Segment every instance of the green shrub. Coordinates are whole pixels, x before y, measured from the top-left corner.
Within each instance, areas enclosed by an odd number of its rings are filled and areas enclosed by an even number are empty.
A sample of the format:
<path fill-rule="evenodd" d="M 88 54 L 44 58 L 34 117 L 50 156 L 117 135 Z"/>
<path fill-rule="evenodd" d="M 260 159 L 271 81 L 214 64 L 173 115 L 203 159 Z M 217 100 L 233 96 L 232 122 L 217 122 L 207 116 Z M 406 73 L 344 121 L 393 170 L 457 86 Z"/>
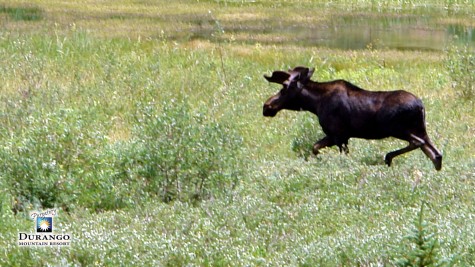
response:
<path fill-rule="evenodd" d="M 407 242 L 401 250 L 403 254 L 401 258 L 396 261 L 397 266 L 405 267 L 410 266 L 410 267 L 437 266 L 449 266 L 448 262 L 443 260 L 442 255 L 441 257 L 440 243 L 437 237 L 436 229 L 430 226 L 428 222 L 424 220 L 424 204 L 422 204 L 418 215 L 413 224 L 413 228 L 409 231 L 408 235 L 404 238 Z"/>
<path fill-rule="evenodd" d="M 475 96 L 475 52 L 470 49 L 467 45 L 463 46 L 452 45 L 446 52 L 446 67 L 450 76 L 452 80 L 452 87 L 456 92 L 457 95 L 465 99 L 473 99 Z"/>
<path fill-rule="evenodd" d="M 140 108 L 141 112 L 137 118 L 137 124 L 134 129 L 135 136 L 133 141 L 134 161 L 131 165 L 137 169 L 136 174 L 145 180 L 146 192 L 159 195 L 162 200 L 166 202 L 174 200 L 197 200 L 228 192 L 235 187 L 242 172 L 242 165 L 241 149 L 243 140 L 231 124 L 210 118 L 203 113 L 193 113 L 186 101 L 172 100 L 163 104 L 162 111 L 152 103 L 144 107 Z"/>
<path fill-rule="evenodd" d="M 43 115 L 29 116 L 24 120 L 24 129 L 20 132 L 13 133 L 13 137 L 4 141 L 3 148 L 0 152 L 0 161 L 3 167 L 0 173 L 9 185 L 10 194 L 15 198 L 16 208 L 20 210 L 31 206 L 48 208 L 56 205 L 69 206 L 85 191 L 77 189 L 77 185 L 81 183 L 81 179 L 89 173 L 97 168 L 97 148 L 105 144 L 106 138 L 80 113 L 71 109 L 65 109 Z"/>
<path fill-rule="evenodd" d="M 227 193 L 235 187 L 243 171 L 242 150 L 242 139 L 232 124 L 214 119 L 203 113 L 193 113 L 186 102 L 173 101 L 163 104 L 163 110 L 152 104 L 140 108 L 131 140 L 110 143 L 106 135 L 108 124 L 97 125 L 92 114 L 83 114 L 79 111 L 71 109 L 63 109 L 45 114 L 30 115 L 23 119 L 23 131 L 10 133 L 10 138 L 5 138 L 0 155 L 0 162 L 4 167 L 0 172 L 2 179 L 7 185 L 7 191 L 13 199 L 14 211 L 53 207 L 57 206 L 67 209 L 73 209 L 78 206 L 98 211 L 118 209 L 138 204 L 146 198 L 159 196 L 162 201 L 180 200 L 185 201 L 193 201 Z"/>

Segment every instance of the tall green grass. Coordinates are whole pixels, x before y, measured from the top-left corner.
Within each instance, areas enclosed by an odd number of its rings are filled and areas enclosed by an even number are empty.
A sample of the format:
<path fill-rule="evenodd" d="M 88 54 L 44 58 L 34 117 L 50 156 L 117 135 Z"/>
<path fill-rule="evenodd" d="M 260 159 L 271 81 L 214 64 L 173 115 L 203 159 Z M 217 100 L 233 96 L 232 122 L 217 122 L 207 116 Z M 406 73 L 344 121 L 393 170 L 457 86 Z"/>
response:
<path fill-rule="evenodd" d="M 4 5 L 0 5 L 0 13 L 2 13 L 6 14 L 12 19 L 18 21 L 35 21 L 39 20 L 43 18 L 43 13 L 41 9 L 37 7 L 15 7 Z"/>

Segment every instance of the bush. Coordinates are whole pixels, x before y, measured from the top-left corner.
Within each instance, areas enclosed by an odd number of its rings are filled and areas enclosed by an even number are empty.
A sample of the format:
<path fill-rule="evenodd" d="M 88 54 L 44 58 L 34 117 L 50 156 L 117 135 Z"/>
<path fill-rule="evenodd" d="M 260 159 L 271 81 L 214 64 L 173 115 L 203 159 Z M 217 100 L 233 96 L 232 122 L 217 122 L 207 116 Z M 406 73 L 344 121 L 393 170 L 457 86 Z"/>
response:
<path fill-rule="evenodd" d="M 193 113 L 186 101 L 179 101 L 173 100 L 164 104 L 161 111 L 152 103 L 139 109 L 141 113 L 137 116 L 138 121 L 134 129 L 135 136 L 133 141 L 134 159 L 132 166 L 138 168 L 136 175 L 145 180 L 147 193 L 159 195 L 162 200 L 166 202 L 174 200 L 197 200 L 228 192 L 235 187 L 242 172 L 243 166 L 241 154 L 243 140 L 233 126 L 228 123 L 209 118 L 203 113 Z"/>
<path fill-rule="evenodd" d="M 165 202 L 174 200 L 193 201 L 225 194 L 235 187 L 243 170 L 243 163 L 241 155 L 243 140 L 231 124 L 210 118 L 205 113 L 193 113 L 185 102 L 164 102 L 162 111 L 152 104 L 140 108 L 131 140 L 110 143 L 106 135 L 107 124 L 98 126 L 91 114 L 84 114 L 74 109 L 63 109 L 54 112 L 27 116 L 23 121 L 22 130 L 4 137 L 3 148 L 0 152 L 0 163 L 4 166 L 0 172 L 3 182 L 8 186 L 6 191 L 13 200 L 14 212 L 36 208 L 61 207 L 65 209 L 72 209 L 79 206 L 97 211 L 118 209 L 139 204 L 148 198 L 158 196 Z"/>
<path fill-rule="evenodd" d="M 440 248 L 440 243 L 437 237 L 436 232 L 424 219 L 424 205 L 423 203 L 416 219 L 414 220 L 413 227 L 405 238 L 409 242 L 401 249 L 403 256 L 395 262 L 397 266 L 407 267 L 440 266 L 450 266 L 449 262 L 442 259 Z"/>
<path fill-rule="evenodd" d="M 13 137 L 6 140 L 0 153 L 0 161 L 3 167 L 0 171 L 1 177 L 8 182 L 10 193 L 15 200 L 14 210 L 21 210 L 32 207 L 39 208 L 49 208 L 58 205 L 68 207 L 78 200 L 78 197 L 84 193 L 83 189 L 78 190 L 78 185 L 82 185 L 82 179 L 89 173 L 98 169 L 99 159 L 97 150 L 107 142 L 105 136 L 78 112 L 71 109 L 63 109 L 56 112 L 52 112 L 44 115 L 30 115 L 25 119 L 22 131 L 12 133 Z"/>
<path fill-rule="evenodd" d="M 475 96 L 475 55 L 473 50 L 472 52 L 467 45 L 463 46 L 452 45 L 446 52 L 447 56 L 446 61 L 446 67 L 450 76 L 452 80 L 452 88 L 456 91 L 457 95 L 465 99 L 473 99 Z"/>

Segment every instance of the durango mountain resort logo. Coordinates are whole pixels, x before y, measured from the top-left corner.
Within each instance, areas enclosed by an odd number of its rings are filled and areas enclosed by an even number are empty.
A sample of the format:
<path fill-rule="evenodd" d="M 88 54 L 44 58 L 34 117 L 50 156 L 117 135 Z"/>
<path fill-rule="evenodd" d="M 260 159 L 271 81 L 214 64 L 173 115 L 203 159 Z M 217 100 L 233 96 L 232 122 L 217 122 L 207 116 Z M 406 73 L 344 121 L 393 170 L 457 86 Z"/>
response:
<path fill-rule="evenodd" d="M 53 217 L 57 216 L 57 209 L 50 209 L 45 211 L 39 212 L 35 212 L 29 213 L 34 222 L 35 233 L 28 233 L 18 232 L 18 246 L 39 246 L 43 247 L 48 246 L 69 246 L 71 242 L 71 235 L 63 233 L 55 233 L 54 229 Z"/>

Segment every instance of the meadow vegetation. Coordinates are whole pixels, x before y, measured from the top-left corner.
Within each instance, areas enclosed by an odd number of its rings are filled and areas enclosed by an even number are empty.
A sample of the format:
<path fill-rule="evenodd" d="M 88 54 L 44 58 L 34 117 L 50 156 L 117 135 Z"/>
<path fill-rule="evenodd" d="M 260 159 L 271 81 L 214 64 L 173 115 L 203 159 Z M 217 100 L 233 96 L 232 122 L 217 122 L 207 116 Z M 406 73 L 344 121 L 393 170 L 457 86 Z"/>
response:
<path fill-rule="evenodd" d="M 455 40 L 444 50 L 393 50 L 371 44 L 360 50 L 343 50 L 313 46 L 304 34 L 293 34 L 293 30 L 326 23 L 337 15 L 386 16 L 418 16 L 427 12 L 439 18 L 440 22 L 473 26 L 474 3 L 469 1 L 367 1 L 217 1 L 36 1 L 0 1 L 0 165 L 0 236 L 1 266 L 418 266 L 475 266 L 475 112 L 473 43 L 461 45 Z M 316 157 L 310 154 L 312 143 L 323 136 L 316 117 L 306 113 L 282 112 L 272 119 L 262 117 L 262 103 L 281 88 L 266 82 L 261 75 L 296 66 L 315 66 L 314 80 L 346 79 L 369 90 L 408 90 L 421 97 L 425 105 L 429 136 L 444 155 L 443 169 L 438 173 L 420 150 L 395 158 L 391 168 L 384 165 L 383 154 L 406 145 L 396 140 L 371 141 L 352 139 L 349 144 L 350 155 L 340 154 L 336 148 L 325 149 Z M 56 208 L 55 231 L 72 234 L 72 246 L 59 248 L 27 248 L 17 246 L 18 232 L 34 232 L 30 211 Z M 271 28 L 289 29 L 281 34 Z"/>

